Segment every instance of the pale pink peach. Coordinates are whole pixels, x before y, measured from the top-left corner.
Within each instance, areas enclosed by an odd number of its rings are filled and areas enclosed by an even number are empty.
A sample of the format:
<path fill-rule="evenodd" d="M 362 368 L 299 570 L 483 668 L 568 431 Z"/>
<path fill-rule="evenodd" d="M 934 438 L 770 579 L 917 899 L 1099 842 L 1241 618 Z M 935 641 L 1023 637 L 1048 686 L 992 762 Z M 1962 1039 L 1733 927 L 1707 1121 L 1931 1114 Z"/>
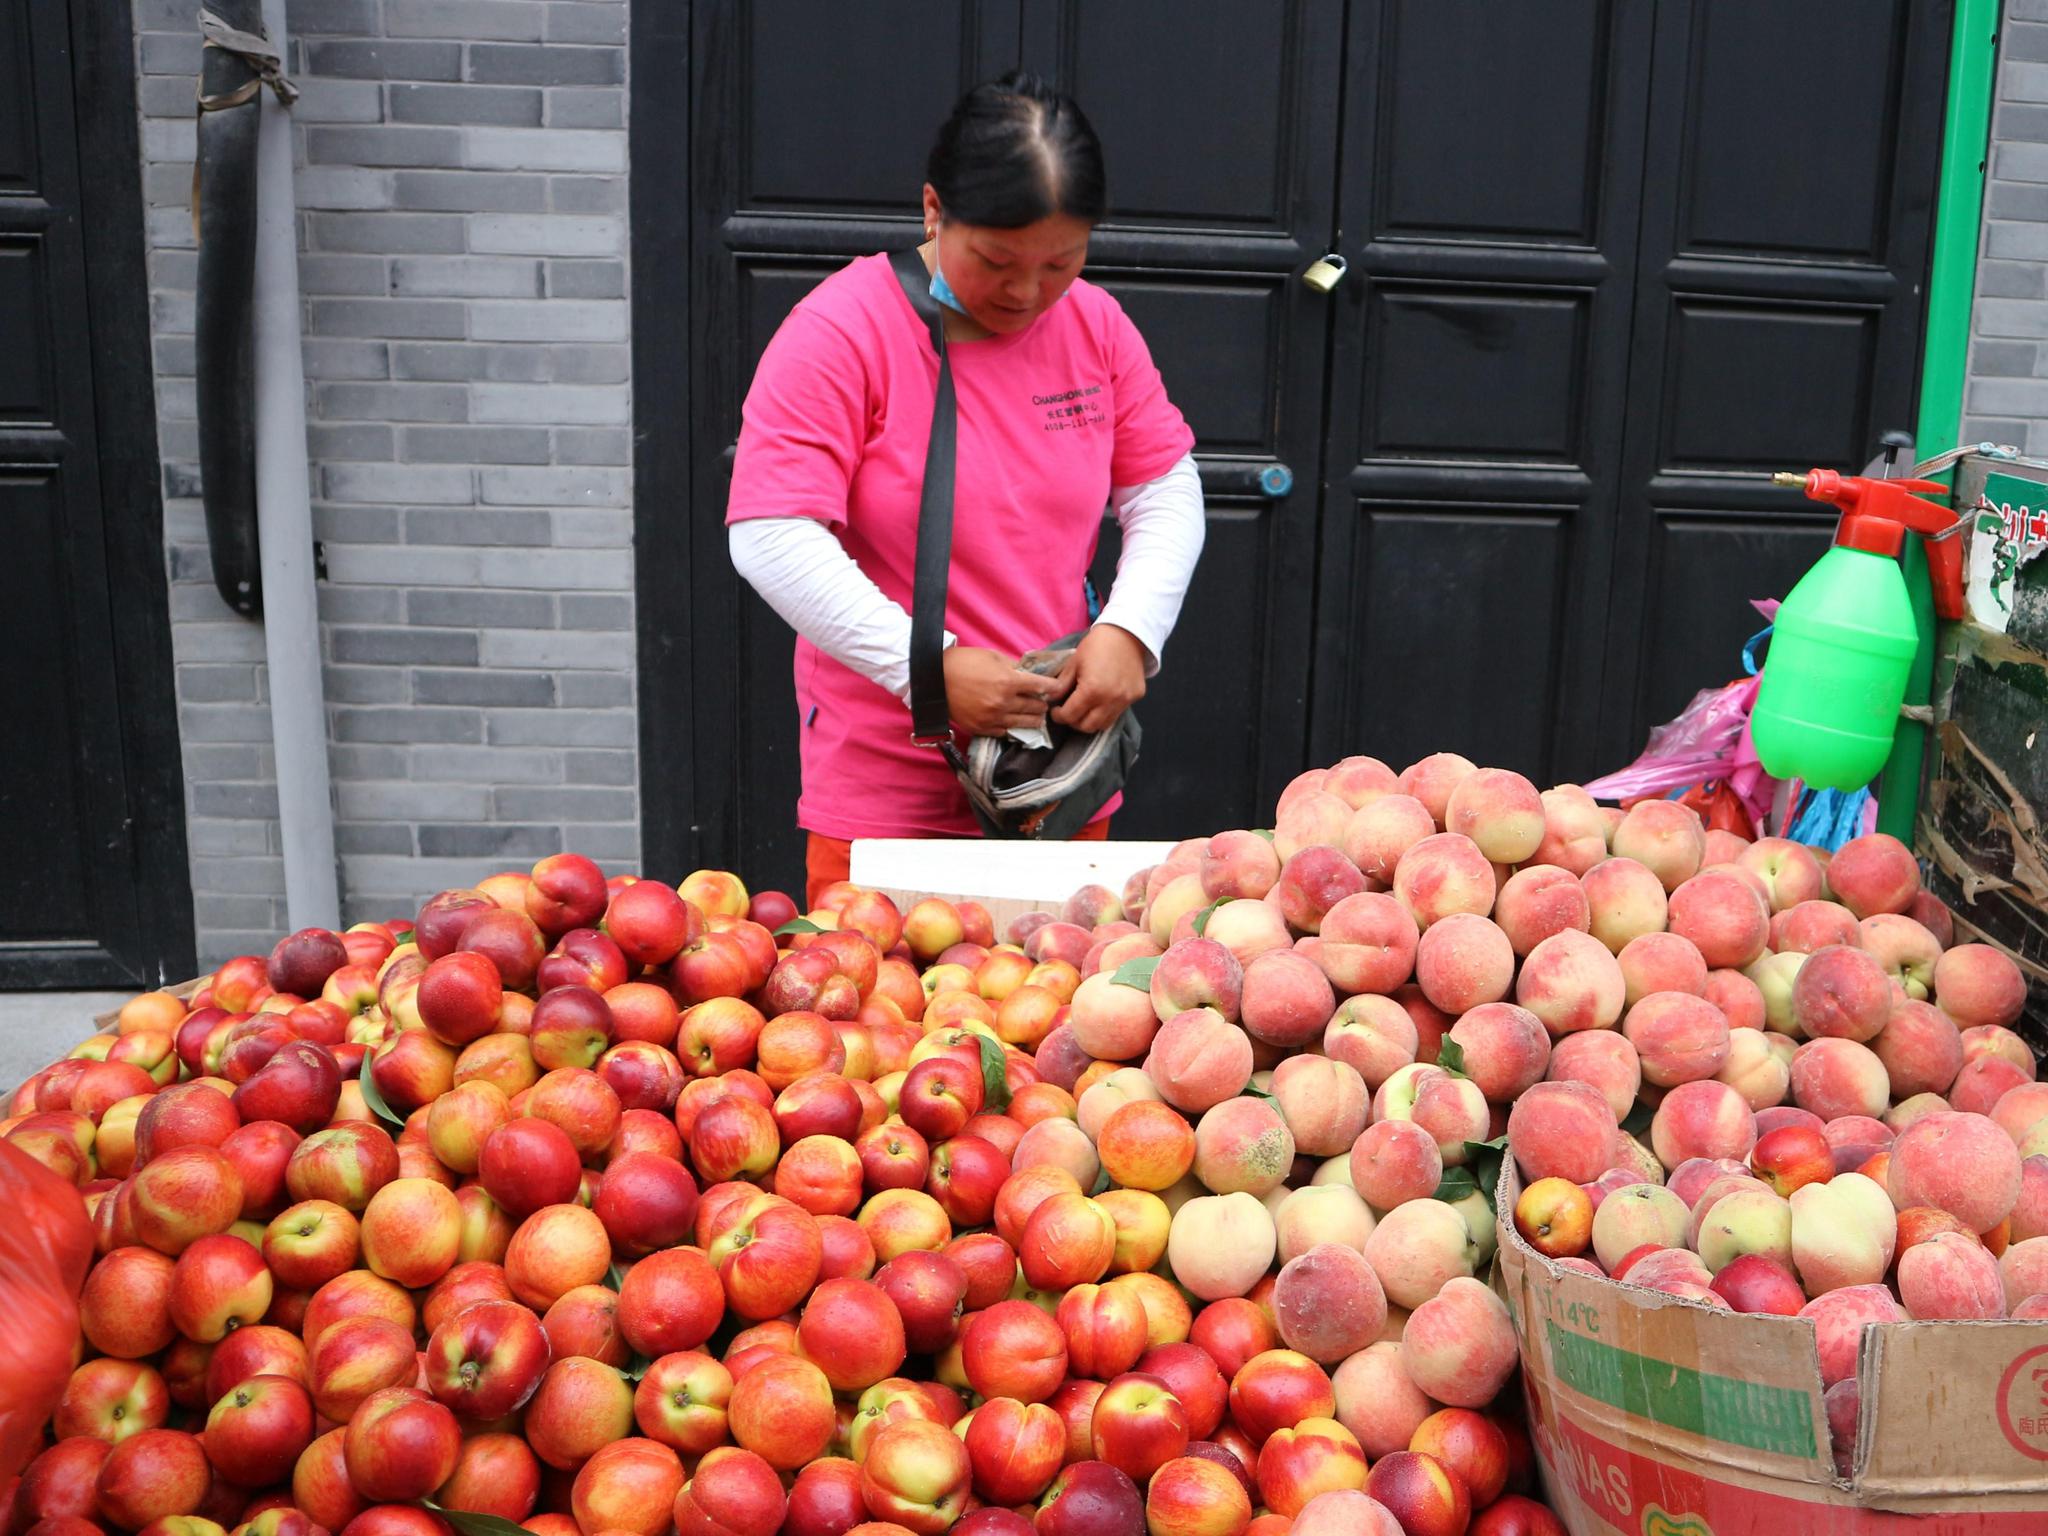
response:
<path fill-rule="evenodd" d="M 2033 1079 L 2003 1056 L 1985 1055 L 1965 1062 L 1945 1095 L 1953 1108 L 1959 1111 L 1988 1115 L 2011 1089 L 2032 1085 Z"/>
<path fill-rule="evenodd" d="M 1187 1113 L 1198 1113 L 1241 1093 L 1253 1072 L 1253 1048 L 1246 1033 L 1211 1009 L 1195 1009 L 1175 1016 L 1160 1027 L 1146 1059 L 1145 1069 L 1167 1102 Z"/>
<path fill-rule="evenodd" d="M 1209 839 L 1198 870 L 1205 895 L 1212 901 L 1246 898 L 1256 899 L 1265 896 L 1279 878 L 1282 862 L 1272 840 L 1252 830 L 1229 830 Z"/>
<path fill-rule="evenodd" d="M 1434 1399 L 1453 1407 L 1482 1408 L 1491 1402 L 1513 1373 L 1518 1362 L 1518 1348 L 1508 1310 L 1491 1288 L 1477 1279 L 1453 1278 L 1433 1297 L 1414 1308 L 1402 1336 L 1403 1358 L 1416 1385 Z"/>
<path fill-rule="evenodd" d="M 2014 1244 L 2030 1238 L 2048 1236 L 2048 1155 L 2023 1155 L 2021 1192 L 2008 1218 L 2010 1225 L 2009 1237 Z"/>
<path fill-rule="evenodd" d="M 1511 876 L 1500 886 L 1492 918 L 1507 936 L 1516 955 L 1524 957 L 1543 940 L 1565 930 L 1587 931 L 1590 926 L 1590 909 L 1583 886 L 1571 872 L 1553 865 L 1531 863 Z"/>
<path fill-rule="evenodd" d="M 1461 1049 L 1464 1071 L 1491 1103 L 1507 1104 L 1545 1077 L 1551 1054 L 1551 1039 L 1541 1020 L 1523 1007 L 1494 1001 L 1466 1011 L 1447 1036 Z"/>
<path fill-rule="evenodd" d="M 1539 1017 L 1554 1036 L 1579 1030 L 1612 1028 L 1621 1015 L 1627 987 L 1615 954 L 1595 936 L 1566 930 L 1543 941 L 1527 956 L 1516 984 L 1516 1001 Z M 1610 860 L 1596 869 L 1611 869 L 1617 861 Z"/>
<path fill-rule="evenodd" d="M 1631 1008 L 1623 1022 L 1623 1033 L 1637 1049 L 1645 1080 L 1662 1088 L 1713 1077 L 1726 1061 L 1730 1047 L 1730 1030 L 1720 1010 L 1700 997 L 1680 992 L 1661 992 L 1648 995 Z"/>
<path fill-rule="evenodd" d="M 1324 914 L 1344 898 L 1366 890 L 1366 878 L 1339 847 L 1320 843 L 1301 849 L 1285 861 L 1279 880 L 1265 898 L 1277 904 L 1290 927 L 1299 933 L 1314 934 L 1320 930 Z"/>
<path fill-rule="evenodd" d="M 1370 1117 L 1370 1095 L 1360 1074 L 1348 1064 L 1311 1053 L 1286 1058 L 1273 1072 L 1270 1083 L 1272 1097 L 1293 1138 L 1297 1155 L 1327 1158 L 1349 1151 Z"/>
<path fill-rule="evenodd" d="M 1848 1039 L 1832 1038 L 1809 1041 L 1798 1047 L 1791 1066 L 1791 1086 L 1794 1102 L 1829 1121 L 1847 1115 L 1880 1116 L 1890 1101 L 1889 1078 L 1881 1060 L 1868 1047 Z"/>
<path fill-rule="evenodd" d="M 1781 1104 L 1789 1091 L 1790 1076 L 1789 1064 L 1775 1053 L 1761 1030 L 1744 1028 L 1730 1030 L 1727 1058 L 1715 1074 L 1716 1078 L 1736 1090 L 1754 1112 Z"/>
<path fill-rule="evenodd" d="M 1626 812 L 1614 835 L 1612 850 L 1616 856 L 1636 860 L 1652 871 L 1668 894 L 1700 871 L 1705 851 L 1705 828 L 1696 810 L 1677 801 L 1652 799 L 1640 801 Z"/>
<path fill-rule="evenodd" d="M 1962 1028 L 1983 1025 L 2010 1027 L 2017 1019 L 2026 1001 L 2026 983 L 2013 961 L 2003 952 L 1983 943 L 1962 944 L 1944 952 L 1935 970 L 1933 999 Z"/>
<path fill-rule="evenodd" d="M 1736 864 L 1762 878 L 1772 914 L 1783 912 L 1803 901 L 1816 899 L 1821 895 L 1824 883 L 1819 863 L 1806 846 L 1781 838 L 1764 838 L 1751 843 L 1736 856 Z"/>
<path fill-rule="evenodd" d="M 1826 1388 L 1855 1377 L 1862 1335 L 1865 1326 L 1908 1321 L 1906 1315 L 1885 1286 L 1877 1284 L 1842 1287 L 1809 1301 L 1797 1315 L 1814 1323 L 1822 1381 Z"/>
<path fill-rule="evenodd" d="M 1263 900 L 1245 898 L 1227 901 L 1212 912 L 1202 936 L 1220 943 L 1230 950 L 1241 966 L 1247 966 L 1261 954 L 1292 947 L 1293 939 L 1279 910 Z"/>
<path fill-rule="evenodd" d="M 2022 1038 L 2010 1028 L 1992 1024 L 1977 1024 L 1962 1029 L 1959 1036 L 1965 1064 L 1984 1056 L 1996 1056 L 2019 1068 L 2028 1082 L 2037 1077 L 2037 1064 L 2030 1049 Z"/>
<path fill-rule="evenodd" d="M 1464 912 L 1447 916 L 1421 935 L 1416 958 L 1416 979 L 1429 1001 L 1454 1016 L 1505 997 L 1515 975 L 1515 953 L 1505 933 L 1487 918 Z"/>
<path fill-rule="evenodd" d="M 1366 1241 L 1363 1255 L 1374 1270 L 1390 1303 L 1412 1310 L 1436 1295 L 1450 1279 L 1472 1276 L 1478 1261 L 1478 1249 L 1464 1217 L 1446 1202 L 1430 1199 L 1410 1200 L 1383 1215 Z"/>
<path fill-rule="evenodd" d="M 1378 799 L 1401 792 L 1399 776 L 1384 761 L 1362 754 L 1347 757 L 1332 765 L 1321 786 L 1324 792 L 1335 794 L 1356 809 Z"/>
<path fill-rule="evenodd" d="M 1150 994 L 1157 1017 L 1162 1023 L 1190 1009 L 1211 1008 L 1233 1023 L 1237 1021 L 1242 998 L 1243 968 L 1229 949 L 1205 936 L 1174 943 L 1160 958 L 1151 975 Z"/>
<path fill-rule="evenodd" d="M 1762 989 L 1742 971 L 1722 969 L 1709 972 L 1701 995 L 1721 1009 L 1731 1028 L 1765 1029 L 1768 1022 Z"/>
<path fill-rule="evenodd" d="M 1420 801 L 1404 793 L 1393 793 L 1370 801 L 1356 809 L 1346 826 L 1341 850 L 1366 877 L 1390 885 L 1401 858 L 1416 844 L 1438 832 L 1436 821 Z"/>
<path fill-rule="evenodd" d="M 1476 1083 L 1433 1066 L 1418 1064 L 1398 1070 L 1383 1085 L 1374 1098 L 1375 1120 L 1408 1119 L 1434 1138 L 1446 1166 L 1461 1166 L 1470 1158 L 1466 1143 L 1487 1139 L 1491 1125 L 1491 1112 Z"/>
<path fill-rule="evenodd" d="M 1861 945 L 1892 981 L 1902 987 L 1909 999 L 1925 999 L 1932 990 L 1934 974 L 1943 949 L 1930 932 L 1913 918 L 1900 914 L 1882 913 L 1863 919 L 1859 926 Z"/>
<path fill-rule="evenodd" d="M 1611 1106 L 1597 1089 L 1580 1082 L 1560 1081 L 1535 1084 L 1515 1102 L 1508 1115 L 1507 1134 L 1510 1150 L 1528 1183 L 1547 1177 L 1562 1177 L 1577 1183 L 1590 1182 L 1611 1165 L 1618 1128 Z"/>
<path fill-rule="evenodd" d="M 1610 1030 L 1581 1031 L 1559 1038 L 1553 1046 L 1545 1077 L 1552 1081 L 1575 1081 L 1588 1084 L 1604 1096 L 1617 1122 L 1628 1117 L 1642 1085 L 1641 1065 L 1635 1048 L 1621 1033 Z"/>
<path fill-rule="evenodd" d="M 1416 1385 L 1407 1367 L 1404 1345 L 1396 1340 L 1373 1343 L 1340 1364 L 1332 1376 L 1337 1418 L 1356 1437 L 1371 1460 L 1408 1448 L 1416 1429 L 1438 1406 Z M 1357 1528 L 1348 1526 L 1340 1528 L 1348 1533 Z"/>
<path fill-rule="evenodd" d="M 1329 980 L 1318 966 L 1306 956 L 1291 950 L 1262 954 L 1244 968 L 1241 1010 L 1242 1027 L 1254 1038 L 1279 1047 L 1298 1047 L 1320 1037 L 1334 1012 L 1336 1000 Z"/>
<path fill-rule="evenodd" d="M 1247 1096 L 1226 1101 L 1205 1111 L 1197 1125 L 1193 1171 L 1202 1184 L 1217 1195 L 1243 1191 L 1262 1197 L 1285 1182 L 1295 1155 L 1295 1144 L 1285 1121 L 1269 1101 Z"/>
<path fill-rule="evenodd" d="M 1346 998 L 1338 1006 L 1323 1036 L 1322 1053 L 1353 1066 L 1374 1093 L 1400 1067 L 1415 1062 L 1420 1039 L 1413 1017 L 1394 998 L 1375 995 L 1363 995 Z"/>
<path fill-rule="evenodd" d="M 2007 1310 L 1999 1263 L 1976 1238 L 1945 1231 L 1906 1249 L 1897 1259 L 1899 1296 L 1909 1315 L 1917 1320 L 1973 1320 L 2001 1317 Z"/>
<path fill-rule="evenodd" d="M 1769 911 L 1765 901 L 1742 874 L 1730 869 L 1703 870 L 1671 892 L 1668 905 L 1668 923 L 1671 933 L 1692 940 L 1709 968 L 1736 968 L 1750 964 L 1765 951 L 1769 934 Z"/>
<path fill-rule="evenodd" d="M 1855 914 L 1838 903 L 1821 899 L 1812 899 L 1797 903 L 1773 916 L 1769 945 L 1773 951 L 1806 954 L 1831 945 L 1859 946 L 1861 941 L 1860 925 Z"/>
<path fill-rule="evenodd" d="M 1704 995 L 1708 978 L 1708 966 L 1692 940 L 1677 933 L 1661 932 L 1639 935 L 1625 946 L 1617 958 L 1625 981 L 1625 1006 L 1632 1008 L 1642 997 L 1659 992 L 1677 992 Z"/>
<path fill-rule="evenodd" d="M 1725 1084 L 1710 1079 L 1682 1084 L 1667 1092 L 1652 1118 L 1651 1139 L 1657 1157 L 1668 1169 L 1692 1157 L 1746 1158 L 1756 1139 L 1754 1113 L 1734 1089 Z"/>
<path fill-rule="evenodd" d="M 1274 829 L 1274 845 L 1284 863 L 1306 847 L 1322 845 L 1341 850 L 1344 832 L 1354 808 L 1337 795 L 1318 790 L 1304 795 L 1279 812 Z"/>
<path fill-rule="evenodd" d="M 1297 948 L 1317 964 L 1338 994 L 1390 993 L 1408 980 L 1415 968 L 1419 935 L 1414 916 L 1394 897 L 1384 893 L 1362 892 L 1344 898 L 1324 915 L 1318 936 L 1300 941 Z"/>
<path fill-rule="evenodd" d="M 1443 1181 L 1443 1161 L 1435 1140 L 1419 1126 L 1408 1120 L 1387 1120 L 1368 1126 L 1357 1138 L 1349 1154 L 1349 1170 L 1352 1187 L 1371 1207 L 1386 1212 L 1410 1200 L 1428 1198 Z"/>
<path fill-rule="evenodd" d="M 1404 855 L 1394 873 L 1393 892 L 1424 931 L 1443 918 L 1462 912 L 1484 917 L 1492 909 L 1497 889 L 1494 867 L 1471 840 L 1455 833 L 1440 833 L 1417 842 Z"/>
<path fill-rule="evenodd" d="M 1864 1042 L 1875 1039 L 1891 1017 L 1893 1001 L 1890 981 L 1876 959 L 1858 947 L 1828 946 L 1811 953 L 1799 969 L 1792 988 L 1791 1001 L 1794 1022 L 1808 1038 L 1829 1037 Z"/>
<path fill-rule="evenodd" d="M 1616 955 L 1633 939 L 1643 934 L 1667 930 L 1668 896 L 1656 874 L 1633 858 L 1613 857 L 1595 865 L 1580 878 L 1589 902 L 1591 934 Z"/>
<path fill-rule="evenodd" d="M 1578 785 L 1561 785 L 1541 793 L 1545 819 L 1545 835 L 1530 863 L 1558 866 L 1578 877 L 1608 856 L 1606 826 L 1599 805 Z"/>
<path fill-rule="evenodd" d="M 1505 769 L 1481 768 L 1461 778 L 1448 796 L 1443 823 L 1447 831 L 1469 836 L 1492 863 L 1513 866 L 1526 860 L 1536 853 L 1545 833 L 1545 812 L 1536 787 L 1520 774 Z"/>
<path fill-rule="evenodd" d="M 1921 887 L 1918 865 L 1911 850 L 1894 837 L 1883 833 L 1872 833 L 1850 840 L 1835 852 L 1826 869 L 1827 882 L 1834 895 L 1860 919 L 1879 912 L 1904 913 Z"/>
<path fill-rule="evenodd" d="M 1448 802 L 1453 791 L 1465 778 L 1478 771 L 1476 764 L 1456 753 L 1440 752 L 1425 757 L 1405 768 L 1399 777 L 1401 791 L 1418 799 L 1440 827 L 1446 825 Z"/>
<path fill-rule="evenodd" d="M 2019 1199 L 2021 1185 L 2021 1157 L 2008 1136 L 1987 1116 L 1953 1113 L 1924 1118 L 1898 1137 L 1891 1147 L 1886 1184 L 1897 1208 L 1928 1204 L 1947 1211 L 1974 1232 L 1984 1233 L 2005 1219 Z"/>
<path fill-rule="evenodd" d="M 2048 1291 L 2048 1237 L 2035 1237 L 2010 1243 L 1999 1259 L 1999 1268 L 2007 1307 L 2015 1307 L 2027 1298 Z"/>
<path fill-rule="evenodd" d="M 1894 1009 L 1871 1046 L 1889 1074 L 1891 1094 L 1901 1099 L 1921 1093 L 1945 1093 L 1962 1065 L 1963 1049 L 1959 1030 L 1948 1016 L 1930 1003 L 1910 1000 Z M 2048 1095 L 2043 1098 L 2043 1113 L 2048 1115 Z"/>

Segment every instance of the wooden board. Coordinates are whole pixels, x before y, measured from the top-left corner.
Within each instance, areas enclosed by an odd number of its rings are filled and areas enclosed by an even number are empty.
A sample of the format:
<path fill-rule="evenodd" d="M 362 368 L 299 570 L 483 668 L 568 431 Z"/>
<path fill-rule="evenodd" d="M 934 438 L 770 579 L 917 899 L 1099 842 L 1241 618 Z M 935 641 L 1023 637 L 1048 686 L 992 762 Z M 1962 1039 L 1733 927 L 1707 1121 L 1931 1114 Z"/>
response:
<path fill-rule="evenodd" d="M 930 895 L 953 901 L 972 899 L 988 908 L 999 936 L 1013 918 L 1032 911 L 1056 911 L 1079 886 L 1097 883 L 1119 893 L 1130 875 L 1163 861 L 1176 844 L 1160 841 L 1036 842 L 971 839 L 866 839 L 853 842 L 849 876 L 856 884 L 884 891 L 904 909 Z"/>

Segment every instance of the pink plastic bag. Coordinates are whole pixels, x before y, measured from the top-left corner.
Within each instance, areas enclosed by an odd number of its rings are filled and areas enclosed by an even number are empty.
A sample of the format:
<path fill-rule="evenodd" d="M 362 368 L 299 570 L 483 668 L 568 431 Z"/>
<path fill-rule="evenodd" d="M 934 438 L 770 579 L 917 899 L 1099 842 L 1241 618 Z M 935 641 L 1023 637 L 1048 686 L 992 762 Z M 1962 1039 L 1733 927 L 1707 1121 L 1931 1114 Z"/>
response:
<path fill-rule="evenodd" d="M 1583 786 L 1597 799 L 1618 801 L 1659 794 L 1728 776 L 1737 766 L 1759 680 L 1746 678 L 1721 688 L 1701 690 L 1678 717 L 1652 731 L 1644 750 L 1630 766 Z"/>

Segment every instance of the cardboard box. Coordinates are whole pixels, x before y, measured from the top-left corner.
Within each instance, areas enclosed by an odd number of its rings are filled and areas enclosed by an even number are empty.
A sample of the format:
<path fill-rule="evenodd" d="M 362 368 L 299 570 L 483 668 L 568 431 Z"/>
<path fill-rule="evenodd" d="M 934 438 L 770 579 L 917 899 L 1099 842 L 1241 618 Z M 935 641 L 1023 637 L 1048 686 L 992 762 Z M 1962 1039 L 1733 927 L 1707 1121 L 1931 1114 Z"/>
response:
<path fill-rule="evenodd" d="M 1082 885 L 1099 884 L 1120 892 L 1131 874 L 1164 861 L 1176 844 L 1150 841 L 1053 841 L 936 839 L 862 839 L 851 844 L 850 877 L 855 883 L 885 892 L 905 911 L 916 901 L 933 895 L 952 901 L 975 899 L 989 910 L 999 937 L 1012 919 L 1027 912 L 1057 909 Z"/>
<path fill-rule="evenodd" d="M 207 978 L 200 977 L 157 989 L 188 1003 Z M 97 1015 L 94 1020 L 96 1032 L 101 1033 L 113 1032 L 117 1028 L 119 1015 L 118 1009 Z"/>
<path fill-rule="evenodd" d="M 1859 1367 L 1864 1390 L 1852 1478 L 1836 1479 L 1812 1324 L 1800 1320 L 1735 1314 L 1559 1268 L 1529 1247 L 1505 1218 L 1499 1221 L 1496 1285 L 1510 1308 L 1520 1344 L 1531 1433 L 1549 1500 L 1574 1536 L 2039 1536 L 2048 1531 L 2048 1328 L 2036 1322 L 1914 1323 L 1866 1328 Z M 1511 1211 L 1521 1184 L 1510 1162 L 1497 1193 L 1503 1218 Z"/>

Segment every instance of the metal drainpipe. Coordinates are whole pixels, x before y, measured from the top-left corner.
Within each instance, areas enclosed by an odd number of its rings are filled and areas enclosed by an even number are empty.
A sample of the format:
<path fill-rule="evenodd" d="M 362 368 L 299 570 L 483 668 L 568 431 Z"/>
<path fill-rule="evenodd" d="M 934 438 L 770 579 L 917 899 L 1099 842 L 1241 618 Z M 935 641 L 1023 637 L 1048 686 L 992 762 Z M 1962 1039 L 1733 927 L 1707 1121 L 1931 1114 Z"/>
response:
<path fill-rule="evenodd" d="M 289 110 L 267 91 L 260 93 L 254 286 L 255 463 L 269 693 L 289 925 L 338 929 L 341 918 L 314 563 L 301 342 L 292 123 Z M 282 56 L 286 42 L 284 0 L 263 0 L 264 26 Z"/>
<path fill-rule="evenodd" d="M 1959 0 L 1954 20 L 1933 253 L 1930 270 L 1915 458 L 1924 461 L 1957 445 L 1966 377 L 2001 0 Z M 1912 845 L 1922 785 L 1927 728 L 1902 719 L 1880 784 L 1878 828 Z M 1921 635 L 1904 702 L 1925 707 L 1931 699 L 1935 624 L 1931 586 L 1921 539 L 1908 534 L 1903 567 Z"/>

